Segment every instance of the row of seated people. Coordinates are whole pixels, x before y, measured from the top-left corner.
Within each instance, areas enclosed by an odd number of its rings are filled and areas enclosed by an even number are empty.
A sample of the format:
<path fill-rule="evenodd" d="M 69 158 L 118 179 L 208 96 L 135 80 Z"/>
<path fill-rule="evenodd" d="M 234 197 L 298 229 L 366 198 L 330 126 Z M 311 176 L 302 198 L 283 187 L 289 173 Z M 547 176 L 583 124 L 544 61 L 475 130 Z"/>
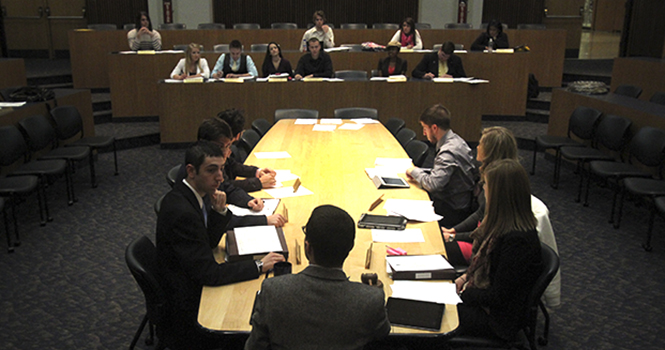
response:
<path fill-rule="evenodd" d="M 185 157 L 185 175 L 164 199 L 157 223 L 157 253 L 159 276 L 169 300 L 165 323 L 158 326 L 158 336 L 170 338 L 169 349 L 220 347 L 225 340 L 201 329 L 196 320 L 202 287 L 228 284 L 257 278 L 285 258 L 281 254 L 271 253 L 259 260 L 218 264 L 209 249 L 216 246 L 233 218 L 226 206 L 227 198 L 219 189 L 223 182 L 231 134 L 227 123 L 214 119 L 203 122 L 203 129 L 219 124 L 219 132 L 199 132 L 200 141 L 189 148 Z M 266 349 L 279 345 L 296 348 L 305 347 L 362 348 L 365 344 L 383 339 L 391 329 L 384 307 L 383 289 L 348 281 L 342 267 L 354 244 L 355 222 L 343 209 L 330 206 L 319 206 L 313 211 L 304 230 L 306 256 L 312 265 L 299 274 L 264 281 L 251 318 L 252 330 L 244 349 Z M 528 175 L 516 158 L 516 142 L 507 130 L 486 132 L 479 152 L 485 213 L 474 236 L 473 250 L 475 254 L 467 273 L 454 281 L 464 303 L 458 305 L 459 323 L 458 335 L 470 335 L 511 340 L 524 325 L 528 296 L 543 268 L 537 220 L 533 212 Z M 424 133 L 437 148 L 437 156 L 430 174 L 419 168 L 408 169 L 407 174 L 433 196 L 436 213 L 445 213 L 446 227 L 457 224 L 468 215 L 477 172 L 467 143 L 450 129 L 450 112 L 440 104 L 427 109 L 420 118 Z M 312 296 L 327 302 L 306 302 Z M 288 320 L 282 320 L 283 315 L 302 315 Z M 310 322 L 312 315 L 329 315 Z M 500 205 L 503 201 L 511 202 L 511 206 Z M 348 315 L 341 319 L 332 315 Z M 331 290 L 344 291 L 330 294 Z"/>
<path fill-rule="evenodd" d="M 180 80 L 199 77 L 216 79 L 227 78 L 258 77 L 259 75 L 256 65 L 250 55 L 242 53 L 242 44 L 237 40 L 233 40 L 230 44 L 229 53 L 224 53 L 220 56 L 211 72 L 207 60 L 201 57 L 201 50 L 200 45 L 193 43 L 188 46 L 185 54 L 185 58 L 181 59 L 171 73 L 169 78 Z M 262 65 L 262 77 L 278 74 L 284 74 L 293 79 L 298 80 L 305 78 L 330 78 L 334 77 L 333 63 L 329 54 L 322 50 L 322 42 L 317 38 L 313 37 L 308 40 L 308 51 L 300 58 L 294 72 L 291 64 L 282 54 L 281 49 L 278 43 L 272 42 L 268 45 L 266 55 Z M 454 54 L 455 43 L 447 42 L 442 44 L 438 51 L 426 54 L 412 72 L 413 78 L 430 79 L 437 77 L 466 77 L 461 59 Z M 407 71 L 407 62 L 398 57 L 400 46 L 399 42 L 389 42 L 387 51 L 388 56 L 378 62 L 377 72 L 378 76 L 405 75 Z"/>
<path fill-rule="evenodd" d="M 128 32 L 127 36 L 130 49 L 135 50 L 162 50 L 161 36 L 159 32 L 152 29 L 152 25 L 149 17 L 146 12 L 140 12 L 137 18 L 136 27 Z M 304 33 L 299 47 L 301 52 L 308 52 L 308 41 L 312 38 L 317 38 L 322 44 L 324 48 L 331 48 L 335 46 L 335 41 L 333 29 L 326 22 L 325 14 L 321 11 L 316 11 L 313 16 L 313 21 L 314 25 Z M 493 19 L 488 25 L 485 31 L 479 35 L 477 39 L 471 44 L 471 50 L 500 49 L 509 47 L 508 37 L 503 31 L 503 25 L 499 22 Z M 412 17 L 408 17 L 402 23 L 400 27 L 392 37 L 389 42 L 398 42 L 402 48 L 419 50 L 424 48 L 423 42 L 420 33 L 416 28 L 415 22 Z"/>

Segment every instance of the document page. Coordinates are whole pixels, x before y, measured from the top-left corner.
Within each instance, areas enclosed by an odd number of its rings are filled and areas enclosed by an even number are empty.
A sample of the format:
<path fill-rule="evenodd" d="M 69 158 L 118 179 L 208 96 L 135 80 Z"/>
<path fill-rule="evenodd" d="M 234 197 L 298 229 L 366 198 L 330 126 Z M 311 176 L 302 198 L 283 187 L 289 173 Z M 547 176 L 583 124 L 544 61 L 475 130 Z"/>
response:
<path fill-rule="evenodd" d="M 396 199 L 388 199 L 384 204 L 383 208 L 387 210 L 390 213 L 405 217 L 409 220 L 424 222 L 428 222 L 441 220 L 443 217 L 435 213 L 433 208 L 432 201 L 420 200 Z"/>
<path fill-rule="evenodd" d="M 456 292 L 456 287 L 454 283 L 444 282 L 401 281 L 394 281 L 392 285 L 391 284 L 392 293 L 391 297 L 437 303 L 442 304 L 450 304 L 455 305 L 461 303 L 462 301 Z"/>
<path fill-rule="evenodd" d="M 253 226 L 251 227 L 234 228 L 239 255 L 246 255 L 257 254 L 275 251 L 282 251 L 282 248 L 275 226 Z"/>
<path fill-rule="evenodd" d="M 287 187 L 272 189 L 265 189 L 264 191 L 274 198 L 284 198 L 301 196 L 310 195 L 314 193 L 301 185 L 294 194 L 293 187 Z"/>
<path fill-rule="evenodd" d="M 335 131 L 336 127 L 336 125 L 332 124 L 333 125 L 325 124 L 317 124 L 313 126 L 312 130 L 314 131 L 331 132 Z"/>
<path fill-rule="evenodd" d="M 431 271 L 449 269 L 453 268 L 451 264 L 441 255 L 415 255 L 411 256 L 387 256 L 385 260 L 389 263 L 392 270 L 401 272 L 404 271 Z"/>
<path fill-rule="evenodd" d="M 279 199 L 263 199 L 264 204 L 264 208 L 260 211 L 254 211 L 250 209 L 246 208 L 239 207 L 229 203 L 228 207 L 234 215 L 238 216 L 257 215 L 264 215 L 266 216 L 273 215 L 276 209 L 279 204 Z"/>

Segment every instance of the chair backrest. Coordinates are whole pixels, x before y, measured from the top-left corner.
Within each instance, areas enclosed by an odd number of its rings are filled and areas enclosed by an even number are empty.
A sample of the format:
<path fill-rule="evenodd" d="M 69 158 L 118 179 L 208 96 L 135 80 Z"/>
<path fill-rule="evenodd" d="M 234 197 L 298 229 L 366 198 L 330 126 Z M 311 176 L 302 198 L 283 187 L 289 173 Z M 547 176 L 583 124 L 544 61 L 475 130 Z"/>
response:
<path fill-rule="evenodd" d="M 134 29 L 135 29 L 135 23 L 127 23 L 123 25 L 123 30 L 128 31 Z"/>
<path fill-rule="evenodd" d="M 215 53 L 229 53 L 230 51 L 229 44 L 216 44 L 218 45 L 214 45 L 213 49 Z"/>
<path fill-rule="evenodd" d="M 630 143 L 630 156 L 635 158 L 644 165 L 651 167 L 662 167 L 665 156 L 665 131 L 660 129 L 648 126 L 644 126 L 633 137 Z"/>
<path fill-rule="evenodd" d="M 250 153 L 244 149 L 246 148 L 241 147 L 237 147 L 234 143 L 231 147 L 232 153 L 234 157 L 238 162 L 243 163 L 247 158 L 249 154 Z"/>
<path fill-rule="evenodd" d="M 483 29 L 487 29 L 488 23 L 482 23 L 480 28 Z M 502 23 L 502 26 L 504 31 L 508 29 L 508 25 L 504 23 Z"/>
<path fill-rule="evenodd" d="M 182 164 L 180 164 L 175 166 L 168 171 L 166 175 L 166 180 L 169 186 L 173 187 L 178 177 L 178 174 L 180 171 L 181 166 L 182 168 Z"/>
<path fill-rule="evenodd" d="M 570 137 L 571 133 L 583 140 L 592 140 L 594 136 L 594 131 L 603 113 L 597 109 L 581 106 L 573 111 L 569 119 L 568 132 L 568 137 Z"/>
<path fill-rule="evenodd" d="M 473 28 L 472 24 L 468 23 L 448 23 L 444 24 L 444 26 L 445 29 L 471 29 Z"/>
<path fill-rule="evenodd" d="M 439 51 L 441 49 L 442 45 L 443 44 L 435 44 L 432 49 L 434 50 L 432 51 Z"/>
<path fill-rule="evenodd" d="M 80 137 L 83 138 L 83 123 L 82 118 L 76 107 L 72 106 L 60 106 L 55 108 L 51 109 L 50 113 L 55 123 L 57 137 L 61 140 L 66 140 L 71 138 L 80 133 Z"/>
<path fill-rule="evenodd" d="M 348 108 L 340 108 L 334 110 L 334 117 L 337 118 L 347 119 L 360 118 L 365 118 L 378 119 L 378 110 L 373 108 L 353 107 Z"/>
<path fill-rule="evenodd" d="M 252 129 L 254 130 L 262 137 L 268 132 L 272 125 L 266 119 L 260 118 L 255 120 L 252 123 Z"/>
<path fill-rule="evenodd" d="M 173 50 L 187 51 L 188 45 L 186 44 L 176 44 L 178 45 L 173 45 Z"/>
<path fill-rule="evenodd" d="M 535 318 L 537 315 L 537 308 L 542 296 L 542 295 L 556 274 L 559 269 L 560 263 L 559 257 L 555 251 L 547 245 L 541 242 L 541 249 L 543 268 L 541 273 L 536 280 L 527 301 L 533 320 L 529 320 L 531 324 L 535 325 Z M 531 331 L 535 334 L 535 329 Z"/>
<path fill-rule="evenodd" d="M 14 163 L 24 156 L 27 152 L 27 145 L 24 138 L 19 129 L 12 125 L 0 127 L 0 166 L 8 166 Z"/>
<path fill-rule="evenodd" d="M 90 24 L 87 26 L 89 30 L 90 29 L 94 30 L 101 31 L 118 30 L 117 25 L 113 24 Z"/>
<path fill-rule="evenodd" d="M 417 135 L 416 134 L 413 130 L 407 128 L 403 128 L 397 133 L 396 138 L 398 141 L 402 146 L 402 147 L 406 147 L 406 146 L 410 141 L 415 139 Z"/>
<path fill-rule="evenodd" d="M 287 23 L 284 22 L 280 23 L 272 23 L 271 26 L 272 29 L 298 29 L 298 25 L 295 23 Z"/>
<path fill-rule="evenodd" d="M 651 97 L 649 100 L 649 102 L 665 105 L 665 92 L 655 92 Z"/>
<path fill-rule="evenodd" d="M 341 29 L 367 29 L 367 24 L 363 23 L 342 23 L 340 26 Z"/>
<path fill-rule="evenodd" d="M 388 119 L 386 123 L 384 123 L 384 126 L 391 132 L 393 136 L 396 136 L 399 131 L 405 126 L 405 121 L 399 118 L 393 118 L 395 117 Z"/>
<path fill-rule="evenodd" d="M 544 24 L 517 24 L 516 28 L 519 29 L 525 29 L 538 30 L 542 30 L 546 29 L 546 25 Z"/>
<path fill-rule="evenodd" d="M 391 23 L 375 23 L 372 25 L 372 29 L 388 29 L 397 30 L 400 28 L 399 24 Z"/>
<path fill-rule="evenodd" d="M 156 215 L 158 216 L 161 209 L 161 205 L 166 194 L 163 194 L 165 195 L 160 196 L 153 206 L 153 209 Z"/>
<path fill-rule="evenodd" d="M 366 71 L 358 70 L 342 70 L 338 71 L 335 71 L 335 77 L 338 78 L 349 81 L 364 81 L 368 80 L 367 73 Z"/>
<path fill-rule="evenodd" d="M 159 25 L 159 29 L 162 30 L 182 30 L 186 29 L 186 24 L 182 23 L 163 23 Z"/>
<path fill-rule="evenodd" d="M 323 23 L 333 29 L 335 29 L 335 27 L 333 23 L 327 22 L 325 23 Z M 307 29 L 310 29 L 315 26 L 314 23 L 310 22 L 307 25 Z"/>
<path fill-rule="evenodd" d="M 343 44 L 339 46 L 342 47 L 346 47 L 350 48 L 349 52 L 361 52 L 363 48 L 362 44 Z"/>
<path fill-rule="evenodd" d="M 595 136 L 596 142 L 601 144 L 608 149 L 620 153 L 629 141 L 630 137 L 629 133 L 632 121 L 627 118 L 615 115 L 609 114 L 601 119 L 596 129 Z"/>
<path fill-rule="evenodd" d="M 225 24 L 221 23 L 201 23 L 199 24 L 198 25 L 198 29 L 221 30 L 225 29 Z"/>
<path fill-rule="evenodd" d="M 416 167 L 421 167 L 426 157 L 429 148 L 427 144 L 419 140 L 414 139 L 407 143 L 405 150 L 410 158 L 411 158 L 413 162 Z"/>
<path fill-rule="evenodd" d="M 282 119 L 318 119 L 319 115 L 318 110 L 304 109 L 276 109 L 274 115 L 275 122 L 276 122 Z"/>
<path fill-rule="evenodd" d="M 380 70 L 376 69 L 372 69 L 371 73 L 371 77 L 380 77 L 381 75 L 381 74 Z"/>
<path fill-rule="evenodd" d="M 633 85 L 623 84 L 624 85 L 620 85 L 615 89 L 614 93 L 617 94 L 629 97 L 637 98 L 641 95 L 642 91 L 642 88 Z"/>
<path fill-rule="evenodd" d="M 143 292 L 146 302 L 146 306 L 148 317 L 153 324 L 157 326 L 159 332 L 159 326 L 164 316 L 163 311 L 167 301 L 166 296 L 159 282 L 158 275 L 156 248 L 147 236 L 141 236 L 130 243 L 126 249 L 125 256 L 126 263 L 132 275 Z"/>
<path fill-rule="evenodd" d="M 237 23 L 233 25 L 233 29 L 249 30 L 254 29 L 261 29 L 260 24 L 256 23 Z"/>
<path fill-rule="evenodd" d="M 264 43 L 262 44 L 252 44 L 250 48 L 250 51 L 253 52 L 261 52 L 265 53 L 267 50 L 268 46 L 269 45 Z"/>
<path fill-rule="evenodd" d="M 416 23 L 415 25 L 417 30 L 427 29 L 431 29 L 432 27 L 430 23 Z"/>
<path fill-rule="evenodd" d="M 261 137 L 257 132 L 251 129 L 244 131 L 240 139 L 240 144 L 249 154 L 256 145 L 259 141 Z"/>
<path fill-rule="evenodd" d="M 42 115 L 34 115 L 20 120 L 18 124 L 28 137 L 28 144 L 30 151 L 35 152 L 43 149 L 49 146 L 54 146 L 56 134 L 54 129 L 47 118 Z"/>

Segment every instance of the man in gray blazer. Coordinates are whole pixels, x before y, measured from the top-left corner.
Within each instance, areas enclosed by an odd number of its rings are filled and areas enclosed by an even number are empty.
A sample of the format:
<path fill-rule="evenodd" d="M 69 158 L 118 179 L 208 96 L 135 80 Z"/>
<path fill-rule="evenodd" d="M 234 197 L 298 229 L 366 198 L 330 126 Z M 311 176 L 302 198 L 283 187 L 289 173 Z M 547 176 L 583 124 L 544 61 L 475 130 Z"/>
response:
<path fill-rule="evenodd" d="M 368 342 L 385 337 L 391 331 L 384 305 L 384 294 L 381 288 L 349 281 L 342 269 L 345 260 L 354 245 L 355 233 L 355 224 L 352 218 L 342 209 L 329 205 L 325 205 L 315 208 L 305 228 L 305 253 L 311 264 L 299 274 L 281 276 L 265 280 L 256 301 L 251 321 L 253 328 L 244 349 L 362 349 Z"/>

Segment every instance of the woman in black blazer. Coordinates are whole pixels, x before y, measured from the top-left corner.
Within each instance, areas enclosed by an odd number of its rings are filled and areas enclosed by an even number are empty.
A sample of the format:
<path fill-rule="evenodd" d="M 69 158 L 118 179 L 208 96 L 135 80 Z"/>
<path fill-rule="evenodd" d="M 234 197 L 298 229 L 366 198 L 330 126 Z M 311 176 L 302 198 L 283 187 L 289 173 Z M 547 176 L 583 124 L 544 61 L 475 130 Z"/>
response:
<path fill-rule="evenodd" d="M 386 48 L 388 53 L 388 57 L 380 60 L 378 64 L 378 69 L 381 77 L 387 77 L 393 75 L 402 75 L 406 74 L 407 68 L 407 61 L 397 57 L 401 46 L 399 42 L 393 41 L 388 43 Z"/>

